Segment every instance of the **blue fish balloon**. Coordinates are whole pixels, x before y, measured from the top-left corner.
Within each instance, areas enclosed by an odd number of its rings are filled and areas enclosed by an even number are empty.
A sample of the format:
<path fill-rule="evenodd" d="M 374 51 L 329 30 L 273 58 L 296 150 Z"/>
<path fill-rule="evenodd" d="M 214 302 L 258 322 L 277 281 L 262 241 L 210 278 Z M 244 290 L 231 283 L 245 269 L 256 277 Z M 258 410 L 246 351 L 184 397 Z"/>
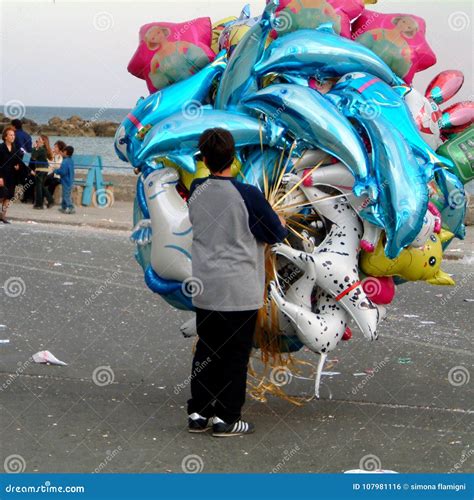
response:
<path fill-rule="evenodd" d="M 235 49 L 230 58 L 226 69 L 221 79 L 216 98 L 215 105 L 215 109 L 239 109 L 241 106 L 241 100 L 244 95 L 257 90 L 257 80 L 253 70 L 255 65 L 261 58 L 265 48 L 266 41 L 274 23 L 275 11 L 278 5 L 278 1 L 271 0 L 267 5 L 259 22 L 250 28 L 246 33 Z"/>
<path fill-rule="evenodd" d="M 215 60 L 196 74 L 185 80 L 176 83 L 145 98 L 141 98 L 133 110 L 126 116 L 117 130 L 114 141 L 115 151 L 121 160 L 131 163 L 134 167 L 138 166 L 136 156 L 143 144 L 143 135 L 150 127 L 155 125 L 168 116 L 181 111 L 191 116 L 200 112 L 200 107 L 205 101 L 209 94 L 215 78 L 223 72 L 226 66 L 226 58 L 225 51 L 222 51 Z"/>
<path fill-rule="evenodd" d="M 457 176 L 446 169 L 442 168 L 436 168 L 434 176 L 444 198 L 443 203 L 444 207 L 441 207 L 442 224 L 450 230 L 458 239 L 465 239 L 465 227 L 464 222 L 466 214 L 467 205 L 467 201 L 463 185 L 461 181 Z"/>
<path fill-rule="evenodd" d="M 375 173 L 379 190 L 376 206 L 368 209 L 377 212 L 377 219 L 381 219 L 387 236 L 385 252 L 388 258 L 393 259 L 398 256 L 401 250 L 413 242 L 422 228 L 424 218 L 428 208 L 429 194 L 428 187 L 417 160 L 412 151 L 396 127 L 390 122 L 381 118 L 376 121 L 368 121 L 365 126 L 372 145 L 373 165 L 376 166 Z"/>
<path fill-rule="evenodd" d="M 351 72 L 364 71 L 377 76 L 391 85 L 398 85 L 404 83 L 373 51 L 358 43 L 337 35 L 330 26 L 324 25 L 315 30 L 303 29 L 278 37 L 266 50 L 262 59 L 255 66 L 255 71 L 259 78 L 269 73 L 293 73 L 310 77 L 316 76 L 319 80 L 341 76 Z"/>
<path fill-rule="evenodd" d="M 304 141 L 311 149 L 319 148 L 334 156 L 344 163 L 353 174 L 355 181 L 353 189 L 354 193 L 359 196 L 365 193 L 373 200 L 376 196 L 376 183 L 370 175 L 370 162 L 363 143 L 347 118 L 340 113 L 337 108 L 316 91 L 309 88 L 290 84 L 276 84 L 263 89 L 244 99 L 244 103 L 247 108 L 256 110 L 267 115 L 269 121 L 274 121 L 285 127 L 296 139 Z"/>
<path fill-rule="evenodd" d="M 165 157 L 187 171 L 192 173 L 196 171 L 195 156 L 198 151 L 198 143 L 200 135 L 207 129 L 216 127 L 223 128 L 231 132 L 234 138 L 236 148 L 241 148 L 245 146 L 266 145 L 274 146 L 281 140 L 284 130 L 272 122 L 264 122 L 241 113 L 203 108 L 198 116 L 189 119 L 181 113 L 174 114 L 153 127 L 145 137 L 143 145 L 136 159 L 140 166 L 154 165 L 156 157 Z"/>
<path fill-rule="evenodd" d="M 365 73 L 352 73 L 342 77 L 326 96 L 330 100 L 347 116 L 356 120 L 363 125 L 369 122 L 376 122 L 380 119 L 392 123 L 402 135 L 416 156 L 422 159 L 426 165 L 423 170 L 426 182 L 432 179 L 434 164 L 451 164 L 450 160 L 436 154 L 422 138 L 413 117 L 405 103 L 403 96 L 410 91 L 409 87 L 401 86 L 394 88 L 373 75 Z"/>

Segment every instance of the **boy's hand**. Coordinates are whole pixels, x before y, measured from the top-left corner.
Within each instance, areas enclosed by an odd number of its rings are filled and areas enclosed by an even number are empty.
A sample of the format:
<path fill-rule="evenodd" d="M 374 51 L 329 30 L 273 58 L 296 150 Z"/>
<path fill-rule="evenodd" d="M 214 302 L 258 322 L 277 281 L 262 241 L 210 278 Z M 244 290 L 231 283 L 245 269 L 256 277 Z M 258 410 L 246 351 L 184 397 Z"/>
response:
<path fill-rule="evenodd" d="M 4 186 L 4 182 L 3 178 L 0 178 L 0 187 L 3 187 Z"/>

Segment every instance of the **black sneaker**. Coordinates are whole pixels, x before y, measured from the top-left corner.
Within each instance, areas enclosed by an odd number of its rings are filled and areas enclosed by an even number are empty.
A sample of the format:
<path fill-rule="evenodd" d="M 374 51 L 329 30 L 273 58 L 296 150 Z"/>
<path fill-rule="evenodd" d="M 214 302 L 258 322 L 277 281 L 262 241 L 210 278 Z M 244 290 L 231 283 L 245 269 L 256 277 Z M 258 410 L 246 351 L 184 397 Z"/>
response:
<path fill-rule="evenodd" d="M 227 437 L 238 436 L 246 434 L 250 434 L 254 432 L 255 428 L 253 424 L 242 420 L 238 420 L 238 421 L 232 424 L 228 424 L 219 418 L 214 416 L 213 431 L 212 435 L 215 437 Z"/>
<path fill-rule="evenodd" d="M 195 412 L 188 416 L 188 431 L 191 433 L 198 433 L 205 432 L 212 427 L 212 419 L 206 418 Z"/>

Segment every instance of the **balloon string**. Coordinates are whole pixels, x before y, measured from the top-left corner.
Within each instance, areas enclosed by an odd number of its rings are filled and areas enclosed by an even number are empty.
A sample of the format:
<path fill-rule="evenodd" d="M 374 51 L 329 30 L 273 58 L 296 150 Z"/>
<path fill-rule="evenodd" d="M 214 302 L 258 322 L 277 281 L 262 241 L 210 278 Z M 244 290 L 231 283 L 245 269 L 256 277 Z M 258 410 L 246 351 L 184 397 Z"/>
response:
<path fill-rule="evenodd" d="M 302 177 L 288 192 L 273 205 L 273 208 L 277 207 L 281 202 L 285 199 L 295 190 L 317 169 L 321 166 L 322 162 L 320 162 L 305 174 Z"/>

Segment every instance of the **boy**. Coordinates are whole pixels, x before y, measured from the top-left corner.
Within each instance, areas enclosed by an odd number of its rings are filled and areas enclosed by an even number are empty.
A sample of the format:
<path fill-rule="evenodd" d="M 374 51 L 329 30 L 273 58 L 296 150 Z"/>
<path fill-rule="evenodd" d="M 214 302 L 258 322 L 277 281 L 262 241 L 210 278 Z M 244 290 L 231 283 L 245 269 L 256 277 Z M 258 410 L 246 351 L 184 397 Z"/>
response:
<path fill-rule="evenodd" d="M 63 160 L 60 167 L 53 172 L 60 176 L 62 189 L 62 199 L 60 211 L 66 214 L 74 214 L 75 210 L 72 201 L 71 196 L 74 179 L 74 163 L 72 157 L 75 149 L 71 146 L 66 146 L 62 152 Z"/>
<path fill-rule="evenodd" d="M 191 377 L 191 398 L 188 402 L 188 428 L 190 432 L 204 432 L 212 425 L 213 437 L 235 436 L 254 432 L 254 425 L 241 419 L 241 409 L 245 401 L 247 369 L 258 311 L 263 305 L 265 277 L 264 264 L 264 243 L 273 244 L 282 241 L 288 233 L 283 220 L 273 210 L 258 188 L 238 181 L 231 176 L 231 166 L 234 160 L 235 148 L 233 137 L 227 130 L 215 128 L 204 131 L 199 140 L 199 146 L 202 157 L 211 174 L 208 178 L 195 179 L 190 187 L 189 215 L 193 230 L 192 253 L 192 278 L 199 283 L 201 292 L 192 298 L 196 313 L 197 332 L 199 339 L 196 346 Z"/>

